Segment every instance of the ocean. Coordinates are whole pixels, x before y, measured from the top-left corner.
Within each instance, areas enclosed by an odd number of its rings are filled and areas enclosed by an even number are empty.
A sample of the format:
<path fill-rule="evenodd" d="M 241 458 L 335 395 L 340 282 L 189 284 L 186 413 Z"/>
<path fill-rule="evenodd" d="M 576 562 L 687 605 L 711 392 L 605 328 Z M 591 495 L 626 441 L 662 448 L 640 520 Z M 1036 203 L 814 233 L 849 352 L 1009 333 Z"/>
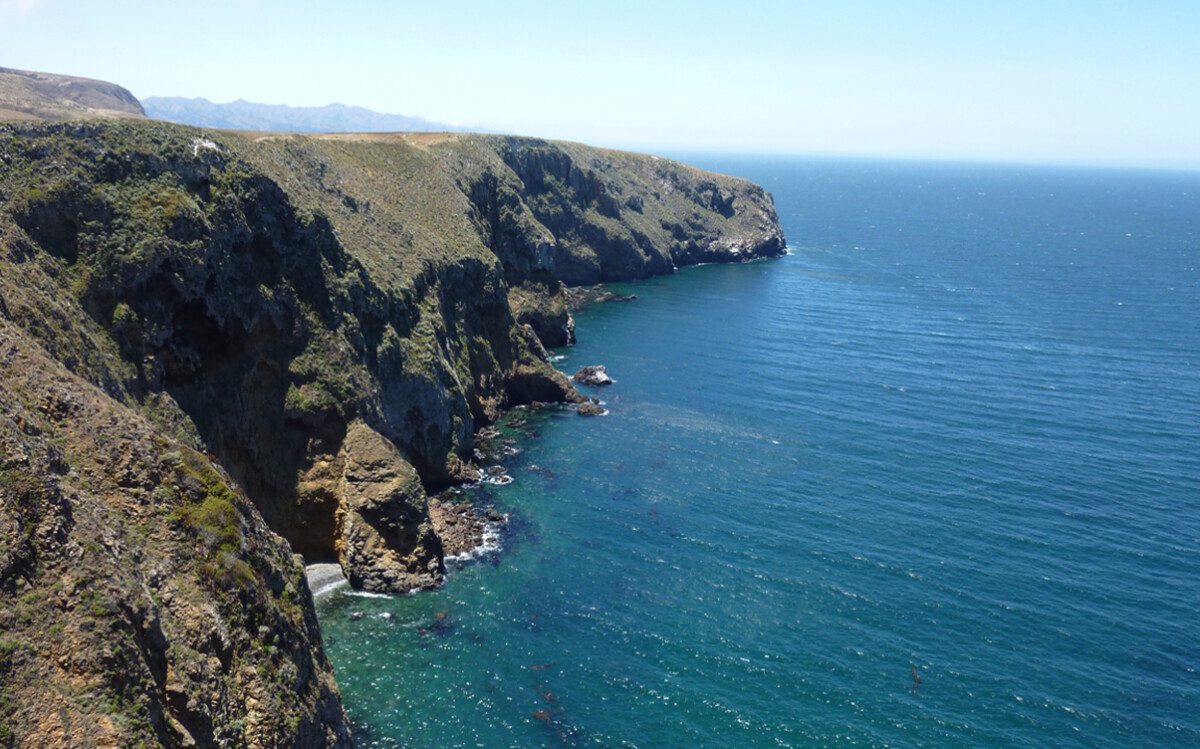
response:
<path fill-rule="evenodd" d="M 1200 173 L 705 156 L 687 162 L 756 180 L 774 194 L 791 255 L 740 266 L 705 266 L 618 288 L 640 298 L 591 307 L 577 315 L 580 344 L 557 352 L 563 370 L 602 362 L 617 383 L 598 392 L 610 414 L 586 419 L 569 412 L 517 413 L 527 423 L 504 427 L 523 451 L 506 461 L 514 483 L 473 491 L 512 516 L 498 551 L 451 572 L 444 589 L 396 599 L 335 590 L 317 599 L 326 642 L 359 743 L 369 747 L 788 747 L 837 746 L 1132 747 L 1200 746 Z"/>

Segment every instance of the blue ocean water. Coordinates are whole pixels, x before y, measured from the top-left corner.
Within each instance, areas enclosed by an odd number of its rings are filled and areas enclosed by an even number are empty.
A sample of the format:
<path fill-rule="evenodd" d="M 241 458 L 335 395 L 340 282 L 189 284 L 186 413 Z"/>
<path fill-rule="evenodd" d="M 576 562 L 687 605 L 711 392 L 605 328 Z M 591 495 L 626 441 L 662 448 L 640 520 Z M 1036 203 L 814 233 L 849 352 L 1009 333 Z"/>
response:
<path fill-rule="evenodd" d="M 594 307 L 578 315 L 579 345 L 563 352 L 562 369 L 603 362 L 618 382 L 601 393 L 611 414 L 592 420 L 561 412 L 532 417 L 511 468 L 515 484 L 479 491 L 513 516 L 501 554 L 454 572 L 443 590 L 404 598 L 369 598 L 336 591 L 318 601 L 328 649 L 361 744 L 368 746 L 439 747 L 1200 746 L 1200 175 L 1041 168 L 709 157 L 691 162 L 757 180 L 773 193 L 793 251 L 787 258 L 735 267 L 708 266 L 625 287 L 640 300 Z"/>

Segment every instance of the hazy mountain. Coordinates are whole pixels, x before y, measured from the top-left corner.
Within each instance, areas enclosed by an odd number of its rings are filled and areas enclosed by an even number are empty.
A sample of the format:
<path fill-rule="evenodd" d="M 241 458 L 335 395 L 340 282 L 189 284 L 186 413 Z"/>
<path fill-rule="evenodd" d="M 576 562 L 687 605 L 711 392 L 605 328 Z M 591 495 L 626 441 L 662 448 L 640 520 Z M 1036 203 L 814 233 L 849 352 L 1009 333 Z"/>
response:
<path fill-rule="evenodd" d="M 227 103 L 215 103 L 203 98 L 161 97 L 147 97 L 141 101 L 147 115 L 153 118 L 195 126 L 241 130 L 305 132 L 357 132 L 440 131 L 462 132 L 464 128 L 411 116 L 381 113 L 360 107 L 335 104 L 318 107 L 298 107 L 263 104 L 239 100 Z"/>
<path fill-rule="evenodd" d="M 60 120 L 94 117 L 141 117 L 143 111 L 137 99 L 126 89 L 118 85 L 93 79 L 5 68 L 0 67 L 0 119 L 37 119 Z"/>

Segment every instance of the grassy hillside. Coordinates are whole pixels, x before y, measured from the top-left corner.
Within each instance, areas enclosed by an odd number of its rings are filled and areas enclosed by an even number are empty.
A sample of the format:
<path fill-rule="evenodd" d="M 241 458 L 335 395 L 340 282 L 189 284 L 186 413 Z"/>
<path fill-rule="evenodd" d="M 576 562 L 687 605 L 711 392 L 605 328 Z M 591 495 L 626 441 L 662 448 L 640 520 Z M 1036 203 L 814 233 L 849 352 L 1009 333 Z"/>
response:
<path fill-rule="evenodd" d="M 0 68 L 0 121 L 49 120 L 57 121 L 85 118 L 120 117 L 144 117 L 144 112 L 138 100 L 126 89 L 111 83 L 91 79 L 4 68 Z"/>

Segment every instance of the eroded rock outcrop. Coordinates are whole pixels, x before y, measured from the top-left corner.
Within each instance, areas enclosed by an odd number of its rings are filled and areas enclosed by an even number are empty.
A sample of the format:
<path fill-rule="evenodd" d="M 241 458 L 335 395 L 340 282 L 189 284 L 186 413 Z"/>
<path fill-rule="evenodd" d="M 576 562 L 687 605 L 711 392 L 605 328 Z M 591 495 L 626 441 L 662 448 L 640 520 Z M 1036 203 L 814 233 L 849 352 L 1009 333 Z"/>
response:
<path fill-rule="evenodd" d="M 588 365 L 580 369 L 573 375 L 572 379 L 576 382 L 595 387 L 611 385 L 614 381 L 612 377 L 608 375 L 605 365 Z"/>
<path fill-rule="evenodd" d="M 428 503 L 417 472 L 403 457 L 393 443 L 363 423 L 355 421 L 351 426 L 341 449 L 342 479 L 338 546 L 339 558 L 352 586 L 370 591 L 393 592 L 432 587 L 440 583 L 444 572 L 442 542 L 435 532 L 429 513 Z"/>
<path fill-rule="evenodd" d="M 607 412 L 599 403 L 589 402 L 582 403 L 578 406 L 577 413 L 581 416 L 592 417 L 605 415 Z"/>
<path fill-rule="evenodd" d="M 787 250 L 770 195 L 753 183 L 705 172 L 661 158 L 525 138 L 497 137 L 455 138 L 437 143 L 437 148 L 454 157 L 450 162 L 460 188 L 470 197 L 474 218 L 484 242 L 501 258 L 510 287 L 510 302 L 518 321 L 532 325 L 547 347 L 567 345 L 574 341 L 574 326 L 565 287 L 631 280 L 673 272 L 677 267 L 706 262 L 739 262 L 782 255 Z"/>

